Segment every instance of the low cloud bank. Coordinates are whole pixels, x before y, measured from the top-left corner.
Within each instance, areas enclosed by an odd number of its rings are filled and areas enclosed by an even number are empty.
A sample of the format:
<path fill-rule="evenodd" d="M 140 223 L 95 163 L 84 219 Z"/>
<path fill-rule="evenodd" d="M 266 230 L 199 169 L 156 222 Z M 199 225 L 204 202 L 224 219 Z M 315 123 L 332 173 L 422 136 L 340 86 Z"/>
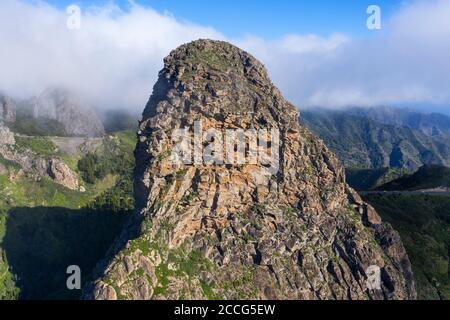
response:
<path fill-rule="evenodd" d="M 383 21 L 383 30 L 375 32 L 373 37 L 358 39 L 338 33 L 325 37 L 314 35 L 287 34 L 280 39 L 270 40 L 249 36 L 239 39 L 229 39 L 219 31 L 212 28 L 181 21 L 170 15 L 160 13 L 150 8 L 131 3 L 129 10 L 124 11 L 113 4 L 101 7 L 92 7 L 82 12 L 81 26 L 80 30 L 69 30 L 66 25 L 68 14 L 43 2 L 33 3 L 11 0 L 1 0 L 0 5 L 0 37 L 3 41 L 0 57 L 0 90 L 17 97 L 26 97 L 37 94 L 49 86 L 63 86 L 78 91 L 93 104 L 102 108 L 126 108 L 140 111 L 147 100 L 162 64 L 162 59 L 174 48 L 183 43 L 200 38 L 210 38 L 230 41 L 247 50 L 265 63 L 275 83 L 292 102 L 301 107 L 310 106 L 328 107 L 419 104 L 443 106 L 450 106 L 450 22 L 450 2 L 445 0 L 418 1 L 404 6 L 388 21 Z"/>

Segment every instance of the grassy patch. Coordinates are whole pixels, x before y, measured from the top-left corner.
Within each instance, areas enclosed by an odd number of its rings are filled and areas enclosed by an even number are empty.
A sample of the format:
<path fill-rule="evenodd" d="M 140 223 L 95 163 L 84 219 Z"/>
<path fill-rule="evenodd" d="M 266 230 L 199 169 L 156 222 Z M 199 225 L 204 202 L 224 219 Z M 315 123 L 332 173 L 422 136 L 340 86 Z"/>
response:
<path fill-rule="evenodd" d="M 57 151 L 57 147 L 56 147 L 51 140 L 45 137 L 24 137 L 16 136 L 16 146 L 22 149 L 28 149 L 38 155 L 48 159 L 56 155 Z"/>

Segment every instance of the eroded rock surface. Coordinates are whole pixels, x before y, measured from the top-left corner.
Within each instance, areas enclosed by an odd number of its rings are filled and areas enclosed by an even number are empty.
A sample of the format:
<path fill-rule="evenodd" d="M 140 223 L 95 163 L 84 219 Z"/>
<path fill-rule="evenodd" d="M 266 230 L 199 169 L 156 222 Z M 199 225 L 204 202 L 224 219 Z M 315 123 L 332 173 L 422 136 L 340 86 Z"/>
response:
<path fill-rule="evenodd" d="M 325 145 L 299 124 L 297 109 L 285 99 L 271 82 L 263 65 L 247 53 L 225 42 L 201 40 L 177 48 L 167 57 L 140 123 L 136 153 L 135 188 L 137 212 L 110 253 L 110 258 L 99 265 L 96 281 L 87 285 L 84 290 L 84 299 L 205 299 L 213 298 L 234 299 L 413 299 L 416 295 L 409 260 L 398 235 L 388 224 L 383 223 L 374 209 L 366 204 L 345 182 L 343 167 Z M 267 166 L 247 163 L 236 165 L 207 164 L 185 165 L 174 163 L 171 155 L 175 145 L 172 139 L 173 129 L 193 126 L 200 119 L 204 129 L 278 129 L 280 133 L 280 164 L 277 173 L 268 172 Z M 380 271 L 380 287 L 374 288 L 368 285 L 368 268 L 375 265 Z"/>

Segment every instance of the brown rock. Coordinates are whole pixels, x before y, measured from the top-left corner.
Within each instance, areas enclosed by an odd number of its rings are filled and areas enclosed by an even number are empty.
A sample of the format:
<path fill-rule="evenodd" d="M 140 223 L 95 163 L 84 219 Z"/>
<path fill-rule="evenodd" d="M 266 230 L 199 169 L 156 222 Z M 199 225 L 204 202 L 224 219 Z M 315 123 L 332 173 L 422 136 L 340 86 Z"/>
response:
<path fill-rule="evenodd" d="M 114 282 L 119 294 L 128 299 L 201 299 L 210 298 L 237 299 L 364 299 L 372 296 L 366 285 L 366 269 L 375 263 L 384 269 L 378 299 L 411 299 L 416 296 L 408 258 L 395 232 L 380 220 L 374 209 L 366 205 L 356 193 L 346 185 L 343 167 L 324 144 L 298 123 L 298 110 L 285 99 L 271 82 L 263 65 L 249 54 L 225 42 L 200 40 L 179 47 L 168 56 L 140 122 L 138 142 L 136 152 L 135 191 L 138 216 L 135 223 L 128 226 L 123 234 L 133 234 L 132 230 L 140 230 L 125 247 L 107 260 L 106 267 L 98 270 L 98 279 L 84 289 L 84 298 L 96 298 L 91 292 L 106 290 L 103 279 L 116 279 L 123 261 L 139 253 L 149 259 L 136 261 L 135 270 L 157 275 L 158 283 L 146 282 L 132 273 L 125 284 Z M 171 138 L 175 129 L 182 129 L 200 120 L 205 128 L 221 131 L 234 129 L 279 130 L 280 144 L 270 142 L 270 154 L 279 154 L 279 167 L 273 172 L 267 163 L 205 163 L 165 165 L 164 154 L 176 147 Z M 358 214 L 354 208 L 366 207 L 365 214 Z M 126 243 L 128 239 L 123 239 L 114 246 Z"/>
<path fill-rule="evenodd" d="M 368 204 L 363 204 L 363 210 L 364 214 L 363 218 L 371 225 L 380 225 L 382 222 L 381 218 L 372 206 Z"/>
<path fill-rule="evenodd" d="M 69 189 L 74 190 L 78 190 L 78 180 L 75 175 L 71 170 L 65 163 L 61 161 L 56 159 L 52 159 L 49 163 L 48 172 L 49 176 L 57 183 L 64 186 Z"/>

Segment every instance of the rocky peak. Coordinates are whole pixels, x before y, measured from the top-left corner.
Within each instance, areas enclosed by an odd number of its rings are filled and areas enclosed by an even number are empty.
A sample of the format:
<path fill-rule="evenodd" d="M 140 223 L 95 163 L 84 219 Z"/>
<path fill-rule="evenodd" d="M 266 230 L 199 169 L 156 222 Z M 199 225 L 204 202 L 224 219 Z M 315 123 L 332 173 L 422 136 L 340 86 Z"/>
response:
<path fill-rule="evenodd" d="M 175 92 L 182 93 L 182 97 L 188 97 L 187 107 L 192 107 L 193 111 L 205 113 L 210 116 L 252 115 L 253 118 L 264 117 L 268 120 L 283 124 L 286 120 L 290 120 L 297 111 L 291 104 L 286 110 L 281 110 L 281 96 L 277 88 L 273 86 L 265 68 L 261 63 L 248 53 L 225 42 L 205 40 L 200 40 L 180 47 L 164 59 L 165 66 L 161 73 L 152 98 L 155 101 L 165 95 L 176 97 Z M 150 101 L 144 112 L 144 119 L 156 110 Z"/>
<path fill-rule="evenodd" d="M 263 65 L 249 54 L 225 42 L 200 40 L 179 47 L 164 60 L 165 64 L 146 107 L 140 124 L 136 149 L 135 190 L 137 213 L 111 251 L 111 256 L 97 270 L 98 279 L 84 288 L 84 299 L 199 299 L 212 298 L 235 299 L 408 299 L 416 297 L 409 260 L 397 233 L 345 183 L 343 168 L 324 144 L 298 123 L 298 110 L 285 99 L 271 82 Z M 174 136 L 179 131 L 193 133 L 194 139 L 187 139 L 180 155 L 179 142 Z M 244 135 L 243 144 L 233 143 L 227 148 L 227 132 Z M 268 134 L 253 139 L 252 134 L 263 131 Z M 244 148 L 243 161 L 234 153 Z M 206 151 L 213 145 L 213 162 Z M 267 157 L 278 163 L 268 165 Z M 256 151 L 251 148 L 258 141 Z M 196 127 L 200 134 L 195 136 Z"/>

